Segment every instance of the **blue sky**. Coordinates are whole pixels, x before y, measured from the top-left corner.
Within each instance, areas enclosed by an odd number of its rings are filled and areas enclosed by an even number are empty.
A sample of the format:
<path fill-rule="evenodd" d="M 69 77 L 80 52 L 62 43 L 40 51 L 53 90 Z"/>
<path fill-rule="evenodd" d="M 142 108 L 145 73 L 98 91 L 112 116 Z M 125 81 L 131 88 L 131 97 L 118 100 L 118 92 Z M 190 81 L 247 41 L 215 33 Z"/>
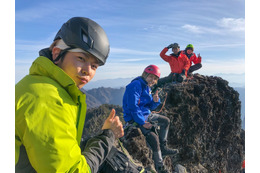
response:
<path fill-rule="evenodd" d="M 201 53 L 203 68 L 196 72 L 206 75 L 222 75 L 227 76 L 229 73 L 238 77 L 227 79 L 233 82 L 240 82 L 244 83 L 245 67 L 245 0 L 217 0 L 213 1 L 205 0 L 198 0 L 194 1 L 190 0 L 126 0 L 122 1 L 114 0 L 100 0 L 96 1 L 86 0 L 71 1 L 65 0 L 49 1 L 51 0 L 41 1 L 18 0 L 15 5 L 15 83 L 28 73 L 28 70 L 33 60 L 37 58 L 39 50 L 49 46 L 52 42 L 55 35 L 63 23 L 73 16 L 84 16 L 92 19 L 101 25 L 107 33 L 110 42 L 111 50 L 106 65 L 99 68 L 93 81 L 104 79 L 125 78 L 134 77 L 140 75 L 145 67 L 150 64 L 155 64 L 159 66 L 162 72 L 162 76 L 167 76 L 170 72 L 170 68 L 168 63 L 163 61 L 159 55 L 160 51 L 171 43 L 176 42 L 180 44 L 181 49 L 185 49 L 186 45 L 190 43 L 194 45 L 196 54 Z"/>

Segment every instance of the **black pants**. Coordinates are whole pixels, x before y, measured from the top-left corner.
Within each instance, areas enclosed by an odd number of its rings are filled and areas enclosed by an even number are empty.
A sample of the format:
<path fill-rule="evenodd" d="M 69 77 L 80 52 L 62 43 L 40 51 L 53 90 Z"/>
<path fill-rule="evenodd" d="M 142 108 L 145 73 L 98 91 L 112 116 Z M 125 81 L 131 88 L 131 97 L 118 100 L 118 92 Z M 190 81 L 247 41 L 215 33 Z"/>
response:
<path fill-rule="evenodd" d="M 151 114 L 148 119 L 147 122 L 153 123 L 156 122 L 159 127 L 160 125 L 160 129 L 158 134 L 156 134 L 156 132 L 150 129 L 147 129 L 142 126 L 139 126 L 143 134 L 146 138 L 146 140 L 150 146 L 153 151 L 159 151 L 160 149 L 160 143 L 164 143 L 167 139 L 169 129 L 170 121 L 168 117 L 158 114 Z"/>
<path fill-rule="evenodd" d="M 160 87 L 161 86 L 167 83 L 169 83 L 173 81 L 174 79 L 174 75 L 176 74 L 173 73 L 171 73 L 167 76 L 159 79 L 156 86 Z"/>
<path fill-rule="evenodd" d="M 195 64 L 190 67 L 188 71 L 188 74 L 193 72 L 201 68 L 202 66 L 202 64 L 200 63 L 196 64 Z"/>
<path fill-rule="evenodd" d="M 174 81 L 182 83 L 181 82 L 186 79 L 186 76 L 183 74 L 175 73 L 171 73 L 166 77 L 160 78 L 157 83 L 153 88 L 161 87 L 163 85 L 167 83 L 170 83 Z"/>

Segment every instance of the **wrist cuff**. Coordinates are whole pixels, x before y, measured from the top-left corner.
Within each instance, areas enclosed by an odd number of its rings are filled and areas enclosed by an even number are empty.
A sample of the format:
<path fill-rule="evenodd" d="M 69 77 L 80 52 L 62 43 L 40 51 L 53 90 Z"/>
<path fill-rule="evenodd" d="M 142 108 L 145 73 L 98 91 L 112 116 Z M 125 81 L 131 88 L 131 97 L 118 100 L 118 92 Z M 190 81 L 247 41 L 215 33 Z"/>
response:
<path fill-rule="evenodd" d="M 104 130 L 103 130 L 102 134 L 110 138 L 112 137 L 115 138 L 115 136 L 112 130 L 110 129 L 106 129 Z"/>

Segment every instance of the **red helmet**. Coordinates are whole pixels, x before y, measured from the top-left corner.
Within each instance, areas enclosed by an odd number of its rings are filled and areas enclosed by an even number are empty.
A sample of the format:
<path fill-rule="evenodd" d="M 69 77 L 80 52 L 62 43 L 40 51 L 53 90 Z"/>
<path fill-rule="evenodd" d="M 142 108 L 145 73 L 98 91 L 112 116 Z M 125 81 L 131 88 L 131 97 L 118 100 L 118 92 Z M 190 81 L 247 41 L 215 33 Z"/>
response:
<path fill-rule="evenodd" d="M 148 72 L 147 73 L 156 75 L 159 79 L 160 78 L 160 74 L 161 74 L 159 67 L 158 67 L 155 65 L 150 65 L 146 67 L 144 71 L 144 72 Z"/>

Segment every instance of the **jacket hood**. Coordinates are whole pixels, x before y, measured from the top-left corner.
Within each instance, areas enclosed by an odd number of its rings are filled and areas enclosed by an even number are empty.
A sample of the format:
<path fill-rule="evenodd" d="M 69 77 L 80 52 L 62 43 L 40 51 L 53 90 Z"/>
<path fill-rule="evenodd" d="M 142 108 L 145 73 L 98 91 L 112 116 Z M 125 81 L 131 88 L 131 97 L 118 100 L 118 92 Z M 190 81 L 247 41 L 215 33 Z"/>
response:
<path fill-rule="evenodd" d="M 54 80 L 67 90 L 70 93 L 78 93 L 79 90 L 81 92 L 78 88 L 75 83 L 61 68 L 56 65 L 49 59 L 43 56 L 40 56 L 34 61 L 29 71 L 30 75 L 33 75 L 46 76 Z M 77 95 L 71 94 L 72 97 L 75 102 L 77 102 Z"/>
<path fill-rule="evenodd" d="M 143 77 L 141 76 L 135 78 L 130 82 L 136 81 L 134 80 L 140 81 L 142 85 L 147 85 L 147 83 Z"/>
<path fill-rule="evenodd" d="M 52 61 L 52 53 L 49 48 L 45 48 L 39 51 L 39 56 L 42 56 L 46 57 Z"/>

